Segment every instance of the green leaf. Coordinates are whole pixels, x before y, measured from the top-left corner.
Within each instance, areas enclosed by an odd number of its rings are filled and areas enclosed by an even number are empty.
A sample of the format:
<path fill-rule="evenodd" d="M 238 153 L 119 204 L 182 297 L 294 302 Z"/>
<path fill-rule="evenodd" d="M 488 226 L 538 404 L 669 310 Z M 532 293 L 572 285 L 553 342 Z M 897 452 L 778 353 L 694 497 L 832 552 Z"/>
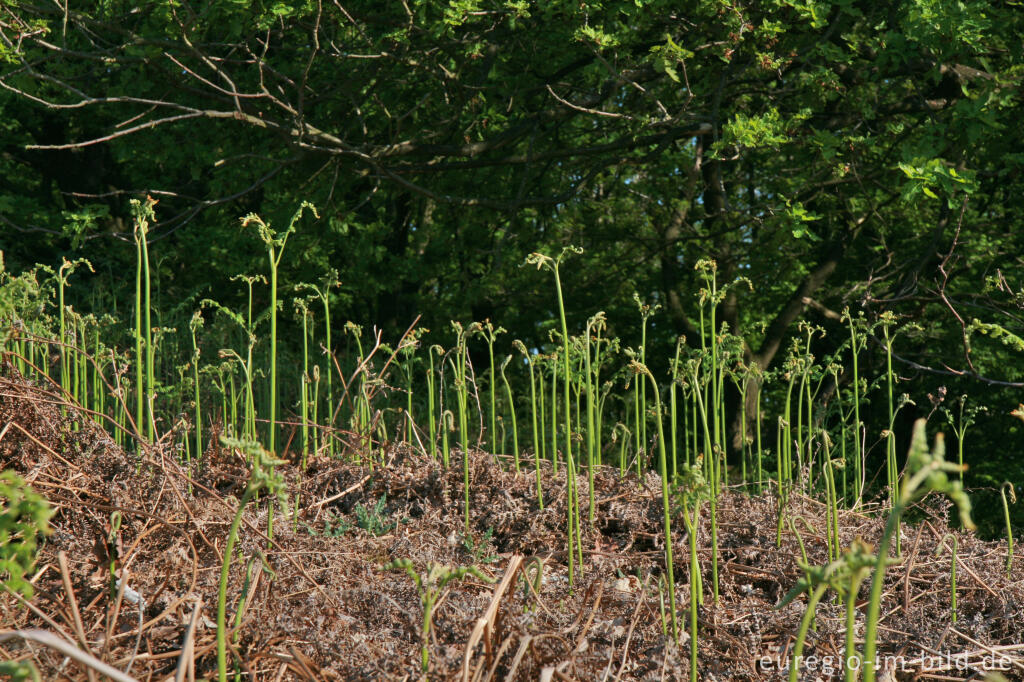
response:
<path fill-rule="evenodd" d="M 32 596 L 33 585 L 24 578 L 32 569 L 36 560 L 37 538 L 50 532 L 48 521 L 53 512 L 46 501 L 13 472 L 8 470 L 0 474 L 0 571 L 0 577 L 9 588 L 26 596 Z"/>

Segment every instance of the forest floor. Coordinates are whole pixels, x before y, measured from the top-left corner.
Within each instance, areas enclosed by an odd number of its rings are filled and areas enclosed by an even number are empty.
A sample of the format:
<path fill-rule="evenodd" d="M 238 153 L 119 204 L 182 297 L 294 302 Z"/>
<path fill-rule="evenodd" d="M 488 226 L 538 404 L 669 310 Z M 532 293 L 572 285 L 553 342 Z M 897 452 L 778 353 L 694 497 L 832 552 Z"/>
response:
<path fill-rule="evenodd" d="M 282 465 L 297 514 L 275 516 L 273 542 L 266 537 L 267 504 L 251 504 L 245 511 L 228 591 L 230 623 L 244 598 L 241 620 L 231 637 L 232 667 L 261 680 L 420 680 L 422 607 L 415 583 L 403 570 L 381 570 L 384 563 L 407 558 L 422 573 L 430 563 L 477 567 L 492 583 L 472 575 L 449 583 L 434 608 L 429 646 L 430 680 L 641 680 L 688 679 L 689 567 L 685 527 L 678 513 L 672 521 L 681 645 L 666 645 L 659 584 L 664 569 L 661 486 L 657 475 L 619 477 L 617 469 L 601 469 L 596 478 L 594 520 L 583 524 L 583 560 L 570 587 L 566 554 L 564 469 L 541 468 L 545 507 L 539 510 L 532 465 L 517 474 L 484 453 L 471 454 L 471 540 L 464 536 L 461 457 L 448 469 L 411 449 L 386 449 L 386 465 L 370 467 L 320 458 L 306 469 Z M 249 474 L 244 462 L 229 450 L 212 449 L 190 470 L 160 442 L 141 457 L 123 451 L 94 423 L 63 416 L 51 393 L 4 372 L 0 382 L 0 468 L 16 470 L 56 508 L 34 575 L 35 593 L 27 608 L 11 592 L 0 593 L 0 625 L 4 629 L 47 629 L 139 680 L 216 678 L 215 625 L 220 568 L 228 530 Z M 947 527 L 948 504 L 934 497 L 916 510 L 917 523 L 903 526 L 903 558 L 888 571 L 883 598 L 879 649 L 896 664 L 888 679 L 978 679 L 994 668 L 1010 679 L 1024 679 L 1024 569 L 1018 561 L 1006 576 L 1006 545 L 954 531 L 959 543 L 958 620 L 950 623 L 950 553 L 935 554 Z M 725 491 L 718 500 L 720 603 L 711 600 L 711 537 L 706 503 L 698 535 L 705 600 L 699 611 L 699 677 L 705 681 L 782 679 L 807 598 L 775 607 L 803 575 L 799 539 L 787 526 L 777 544 L 778 505 L 775 496 Z M 844 610 L 828 592 L 808 639 L 800 680 L 842 678 Z M 793 494 L 787 504 L 813 566 L 827 563 L 825 507 L 819 501 Z M 0 644 L 0 657 L 34 661 L 44 680 L 87 679 L 86 668 L 47 647 L 10 640 Z M 858 537 L 876 544 L 884 521 L 861 510 L 840 512 L 843 547 Z M 126 597 L 141 596 L 140 605 L 110 594 L 110 560 L 127 580 Z M 863 634 L 865 583 L 858 612 L 858 636 Z M 586 479 L 580 476 L 582 510 L 587 511 Z M 539 590 L 529 589 L 539 569 Z"/>

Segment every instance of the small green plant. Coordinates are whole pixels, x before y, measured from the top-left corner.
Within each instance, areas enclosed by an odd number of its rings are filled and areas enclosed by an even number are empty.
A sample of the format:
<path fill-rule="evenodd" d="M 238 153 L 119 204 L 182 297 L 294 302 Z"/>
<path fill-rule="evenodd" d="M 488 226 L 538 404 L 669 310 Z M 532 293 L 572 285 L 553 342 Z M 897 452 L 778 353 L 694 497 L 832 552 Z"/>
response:
<path fill-rule="evenodd" d="M 62 389 L 69 394 L 76 394 L 72 390 L 72 349 L 77 362 L 78 352 L 75 342 L 77 326 L 76 320 L 78 316 L 65 306 L 65 290 L 69 285 L 69 278 L 79 266 L 84 264 L 90 271 L 94 271 L 90 262 L 84 258 L 70 261 L 65 258 L 56 274 L 58 298 L 58 312 L 60 335 L 59 351 L 61 366 L 60 376 Z M 71 314 L 71 324 L 69 329 L 67 313 Z M 78 379 L 78 374 L 74 371 L 75 383 Z"/>
<path fill-rule="evenodd" d="M 952 550 L 950 573 L 950 607 L 951 623 L 955 624 L 957 621 L 957 573 L 958 548 L 958 541 L 956 536 L 951 533 L 946 533 L 941 539 L 935 551 L 935 556 L 940 556 L 946 547 L 946 541 L 950 540 L 952 544 Z"/>
<path fill-rule="evenodd" d="M 283 507 L 287 504 L 283 477 L 275 471 L 275 467 L 285 462 L 276 459 L 257 443 L 221 436 L 221 444 L 225 447 L 241 451 L 251 463 L 252 471 L 229 530 L 223 556 L 218 595 L 217 628 L 217 643 L 218 673 L 220 682 L 227 682 L 227 664 L 226 641 L 227 634 L 226 615 L 226 605 L 227 589 L 231 562 L 240 524 L 245 507 L 262 490 L 267 490 L 272 497 L 271 504 L 275 496 Z"/>
<path fill-rule="evenodd" d="M 331 334 L 330 299 L 331 289 L 340 287 L 341 283 L 336 269 L 330 268 L 321 279 L 319 286 L 306 283 L 296 285 L 295 290 L 311 289 L 322 304 L 324 313 L 324 349 L 328 357 L 328 367 L 326 372 L 327 392 L 326 398 L 328 406 L 333 410 L 334 406 L 333 371 L 329 364 L 333 359 L 333 350 Z M 335 453 L 334 439 L 330 437 L 327 441 L 328 456 L 333 457 Z M 316 409 L 316 403 L 314 403 L 314 412 Z"/>
<path fill-rule="evenodd" d="M 504 386 L 506 395 L 512 428 L 513 440 L 513 452 L 514 470 L 519 474 L 520 468 L 518 426 L 515 409 L 515 405 L 512 390 L 506 374 L 506 369 L 514 356 L 508 354 L 500 366 L 500 372 Z"/>
<path fill-rule="evenodd" d="M 368 508 L 361 503 L 357 504 L 354 510 L 356 517 L 356 526 L 369 533 L 375 537 L 379 537 L 388 533 L 396 527 L 396 523 L 388 521 L 386 514 L 384 513 L 386 502 L 386 495 L 382 495 L 380 499 L 374 504 L 372 508 Z"/>
<path fill-rule="evenodd" d="M 795 518 L 790 515 L 787 519 L 789 527 L 797 542 L 800 549 L 801 559 L 798 563 L 801 567 L 802 565 L 806 580 L 810 581 L 810 563 L 803 538 L 796 526 Z M 811 525 L 804 517 L 798 515 L 797 519 L 803 522 L 809 532 L 815 533 L 815 529 Z"/>
<path fill-rule="evenodd" d="M 238 352 L 230 348 L 223 348 L 218 352 L 219 357 L 228 361 L 229 378 L 232 396 L 231 404 L 232 414 L 231 424 L 234 431 L 239 432 L 251 440 L 256 438 L 256 407 L 253 386 L 255 376 L 258 370 L 254 367 L 253 356 L 257 340 L 255 329 L 259 319 L 253 320 L 254 283 L 267 283 L 263 275 L 253 276 L 237 275 L 231 278 L 232 281 L 243 281 L 247 284 L 248 303 L 245 317 L 231 310 L 211 299 L 203 299 L 200 303 L 200 307 L 208 307 L 222 314 L 229 321 L 239 327 L 246 341 L 246 355 L 244 360 Z M 234 368 L 236 364 L 243 370 L 245 384 L 245 389 L 243 397 L 243 419 L 242 428 L 238 430 L 234 375 Z"/>
<path fill-rule="evenodd" d="M 196 331 L 204 325 L 201 312 L 196 310 L 190 321 L 189 327 L 192 346 L 192 354 L 191 363 L 193 372 L 194 392 L 194 404 L 195 454 L 197 458 L 202 457 L 202 422 L 200 396 L 200 371 L 199 367 L 200 353 L 196 338 Z"/>
<path fill-rule="evenodd" d="M 947 421 L 957 437 L 957 460 L 959 465 L 963 466 L 964 443 L 968 428 L 974 424 L 978 413 L 986 410 L 985 406 L 972 405 L 967 408 L 967 395 L 961 395 L 955 402 L 958 414 L 954 415 L 953 411 L 947 408 L 942 408 Z"/>
<path fill-rule="evenodd" d="M 429 564 L 425 573 L 418 572 L 410 559 L 398 559 L 381 566 L 381 570 L 403 570 L 413 580 L 420 595 L 423 616 L 421 628 L 421 671 L 425 676 L 429 669 L 429 641 L 433 610 L 444 590 L 450 582 L 465 579 L 468 575 L 477 578 L 487 583 L 493 583 L 494 579 L 487 576 L 474 566 L 461 566 L 453 568 L 448 566 L 433 563 Z"/>
<path fill-rule="evenodd" d="M 437 418 L 435 409 L 436 399 L 434 357 L 435 353 L 441 358 L 444 354 L 444 350 L 440 345 L 435 344 L 428 347 L 428 366 L 426 377 L 428 408 L 429 452 L 433 460 L 437 460 L 437 433 L 438 429 Z M 444 461 L 447 468 L 447 455 Z"/>
<path fill-rule="evenodd" d="M 121 547 L 121 540 L 120 535 L 122 520 L 122 513 L 119 511 L 115 511 L 110 514 L 109 521 L 106 528 L 107 532 L 104 544 L 106 553 L 108 557 L 108 563 L 107 567 L 109 591 L 111 599 L 116 598 L 118 577 L 117 576 L 117 569 L 120 557 Z"/>
<path fill-rule="evenodd" d="M 648 446 L 647 435 L 647 417 L 646 386 L 643 381 L 638 381 L 634 385 L 635 426 L 636 430 L 635 434 L 637 453 L 637 475 L 642 479 L 641 467 Z M 646 364 L 646 338 L 650 318 L 654 316 L 661 306 L 657 304 L 651 305 L 642 301 L 635 291 L 632 298 L 636 305 L 641 318 L 641 342 L 639 352 L 639 360 L 640 364 Z"/>
<path fill-rule="evenodd" d="M 805 334 L 806 342 L 803 355 L 803 370 L 800 380 L 800 388 L 798 392 L 797 425 L 796 433 L 798 460 L 806 464 L 806 472 L 802 463 L 801 468 L 801 476 L 806 473 L 807 489 L 808 494 L 812 493 L 811 487 L 814 480 L 813 467 L 814 450 L 813 445 L 813 429 L 814 419 L 813 415 L 814 397 L 812 390 L 814 379 L 818 377 L 819 367 L 815 362 L 815 357 L 811 351 L 812 340 L 817 336 L 824 337 L 826 331 L 819 326 L 801 323 L 798 328 Z M 803 424 L 806 424 L 806 438 L 803 432 Z"/>
<path fill-rule="evenodd" d="M 668 639 L 668 623 L 666 615 L 664 592 L 664 576 L 659 576 L 657 582 L 657 589 L 659 600 L 659 611 L 662 633 L 663 638 Z"/>
<path fill-rule="evenodd" d="M 662 408 L 658 388 L 653 376 L 648 368 L 640 362 L 634 361 L 631 366 L 636 373 L 646 375 L 651 384 L 655 401 L 655 412 L 657 419 L 659 455 L 659 468 L 661 480 L 663 507 L 663 527 L 664 531 L 667 586 L 669 592 L 670 614 L 673 641 L 678 641 L 678 629 L 675 598 L 675 586 L 672 547 L 671 528 L 671 517 L 666 448 L 662 415 Z"/>
<path fill-rule="evenodd" d="M 26 596 L 32 596 L 33 586 L 25 577 L 33 568 L 36 558 L 38 536 L 48 534 L 50 530 L 48 522 L 53 512 L 45 500 L 12 471 L 0 472 L 0 568 L 0 578 L 7 587 Z"/>
<path fill-rule="evenodd" d="M 599 312 L 588 320 L 584 342 L 585 380 L 587 424 L 586 428 L 588 480 L 588 520 L 593 526 L 596 503 L 594 479 L 595 465 L 600 464 L 599 420 L 597 415 L 599 399 L 598 395 L 600 358 L 601 332 L 606 326 L 605 313 Z M 594 359 L 592 364 L 591 358 L 592 332 L 594 339 Z"/>
<path fill-rule="evenodd" d="M 706 392 L 702 392 L 701 388 L 703 383 L 700 377 L 700 366 L 706 354 L 702 353 L 695 357 L 688 359 L 686 363 L 686 373 L 691 382 L 694 400 L 699 409 L 700 423 L 703 432 L 705 447 L 711 450 L 712 456 L 702 460 L 703 453 L 697 455 L 695 459 L 698 466 L 707 467 L 704 474 L 705 482 L 707 480 L 712 544 L 712 597 L 717 603 L 718 597 L 718 579 L 717 498 L 717 488 L 714 482 L 718 475 L 718 446 L 714 444 L 710 431 L 706 403 Z"/>
<path fill-rule="evenodd" d="M 970 501 L 959 480 L 951 481 L 948 474 L 962 472 L 962 466 L 945 462 L 945 448 L 943 434 L 937 434 L 933 448 L 929 451 L 927 440 L 925 419 L 919 419 L 915 424 L 906 467 L 906 478 L 895 499 L 878 550 L 874 574 L 872 580 L 864 635 L 864 682 L 874 682 L 876 673 L 874 665 L 877 646 L 877 636 L 884 577 L 888 559 L 888 550 L 894 535 L 898 532 L 901 516 L 909 506 L 932 491 L 947 495 L 958 508 L 962 525 L 968 529 L 976 529 L 970 515 Z"/>
<path fill-rule="evenodd" d="M 524 565 L 522 570 L 521 579 L 523 583 L 523 588 L 524 612 L 536 611 L 536 605 L 543 583 L 544 560 L 537 556 L 532 556 Z M 531 601 L 531 595 L 535 598 Z"/>
<path fill-rule="evenodd" d="M 253 212 L 241 218 L 241 228 L 246 228 L 250 225 L 256 225 L 260 238 L 266 246 L 269 264 L 271 295 L 270 309 L 271 331 L 268 442 L 270 452 L 275 452 L 277 381 L 277 344 L 278 270 L 288 237 L 295 231 L 297 223 L 306 209 L 310 210 L 315 217 L 319 218 L 315 207 L 308 202 L 303 201 L 293 216 L 286 230 L 282 233 L 273 230 L 270 225 Z"/>
<path fill-rule="evenodd" d="M 136 393 L 136 428 L 140 434 L 145 420 L 147 439 L 152 440 L 153 433 L 152 400 L 155 393 L 153 364 L 154 358 L 152 346 L 151 299 L 151 282 L 148 249 L 148 228 L 151 221 L 155 221 L 154 205 L 158 202 L 147 195 L 145 204 L 134 198 L 130 203 L 135 225 L 133 232 L 136 248 L 135 335 Z M 145 418 L 148 410 L 149 419 Z"/>
<path fill-rule="evenodd" d="M 799 562 L 805 574 L 775 608 L 783 608 L 804 592 L 808 593 L 807 607 L 802 618 L 790 658 L 789 682 L 797 682 L 800 663 L 803 659 L 803 650 L 807 635 L 815 616 L 816 607 L 827 589 L 831 588 L 846 596 L 847 604 L 845 669 L 847 682 L 851 682 L 855 677 L 856 666 L 851 664 L 855 659 L 854 647 L 855 601 L 859 587 L 872 567 L 879 563 L 879 559 L 870 554 L 870 548 L 863 542 L 857 541 L 841 557 L 825 566 L 813 567 L 804 562 Z M 882 557 L 883 566 L 893 561 Z"/>
<path fill-rule="evenodd" d="M 469 397 L 467 379 L 467 371 L 468 353 L 466 347 L 466 340 L 468 335 L 474 333 L 476 328 L 473 324 L 466 331 L 460 323 L 453 321 L 452 326 L 456 333 L 455 358 L 449 357 L 449 363 L 453 368 L 458 410 L 459 434 L 463 457 L 464 529 L 468 534 L 470 526 L 470 505 L 469 446 L 468 425 Z"/>
<path fill-rule="evenodd" d="M 376 419 L 371 408 L 371 400 L 374 386 L 379 385 L 379 380 L 371 375 L 371 358 L 379 346 L 379 338 L 368 356 L 364 351 L 362 340 L 363 328 L 351 321 L 347 321 L 344 328 L 346 333 L 356 343 L 356 366 L 349 378 L 340 401 L 344 402 L 350 387 L 354 384 L 354 396 L 350 402 L 352 406 L 351 421 L 352 429 L 358 436 L 359 449 L 355 455 L 358 463 L 364 455 L 371 470 L 375 465 L 375 457 L 373 453 L 373 430 Z M 334 414 L 337 414 L 338 406 L 333 406 Z M 379 425 L 383 430 L 383 421 Z"/>
<path fill-rule="evenodd" d="M 571 374 L 569 350 L 569 339 L 560 273 L 560 263 L 569 254 L 582 254 L 582 248 L 570 246 L 564 248 L 558 257 L 554 258 L 538 253 L 531 254 L 526 260 L 527 264 L 535 265 L 538 269 L 545 268 L 551 271 L 554 275 L 561 327 L 564 379 L 563 406 L 564 404 L 567 492 L 568 577 L 571 586 L 574 581 L 574 533 L 579 534 L 578 494 L 575 480 L 576 468 L 573 456 L 570 391 Z M 553 387 L 556 380 L 555 366 L 553 362 L 552 373 Z M 555 401 L 552 399 L 552 412 L 555 413 Z"/>
<path fill-rule="evenodd" d="M 506 331 L 502 326 L 495 327 L 488 318 L 482 323 L 476 324 L 476 332 L 484 338 L 488 346 L 489 367 L 490 371 L 489 392 L 490 404 L 489 408 L 490 426 L 488 437 L 492 455 L 504 454 L 498 452 L 499 448 L 497 437 L 498 432 L 496 426 L 496 396 L 497 374 L 494 358 L 494 345 L 498 336 Z"/>
<path fill-rule="evenodd" d="M 877 560 L 871 553 L 871 547 L 858 538 L 840 560 L 845 560 L 846 564 L 845 607 L 845 682 L 856 682 L 858 676 L 856 668 L 850 662 L 856 659 L 856 619 L 857 613 L 856 604 L 861 585 L 870 574 L 872 567 L 876 565 Z"/>
<path fill-rule="evenodd" d="M 490 564 L 497 560 L 497 555 L 491 553 L 490 543 L 493 536 L 493 527 L 486 530 L 480 538 L 474 538 L 471 534 L 463 536 L 462 544 L 463 548 L 473 560 L 473 564 Z"/>
<path fill-rule="evenodd" d="M 826 486 L 826 517 L 827 529 L 826 536 L 830 559 L 838 559 L 840 551 L 838 494 L 836 486 L 834 468 L 845 468 L 845 461 L 841 459 L 833 459 L 830 450 L 832 443 L 827 431 L 821 430 L 821 440 L 824 451 L 824 458 L 823 469 Z"/>
<path fill-rule="evenodd" d="M 450 450 L 449 433 L 454 432 L 455 426 L 455 421 L 454 416 L 450 410 L 444 410 L 441 415 L 441 423 L 440 428 L 442 439 L 442 464 L 446 470 L 450 462 Z"/>
<path fill-rule="evenodd" d="M 862 316 L 855 318 L 847 306 L 842 313 L 841 320 L 848 323 L 850 334 L 850 348 L 852 364 L 853 415 L 854 451 L 852 455 L 854 466 L 854 499 L 859 500 L 862 488 L 862 477 L 861 466 L 864 447 L 861 435 L 860 407 L 861 399 L 861 382 L 858 363 L 859 353 L 864 346 L 863 337 L 858 337 L 858 331 L 864 329 L 867 323 Z"/>
<path fill-rule="evenodd" d="M 689 616 L 690 636 L 690 681 L 697 682 L 698 645 L 698 606 L 703 603 L 701 574 L 697 549 L 697 541 L 700 518 L 700 510 L 703 503 L 711 497 L 710 488 L 703 476 L 700 464 L 683 466 L 676 488 L 676 493 L 682 504 L 682 517 L 687 531 L 689 552 L 690 598 Z"/>
<path fill-rule="evenodd" d="M 0 676 L 13 682 L 23 682 L 27 681 L 36 682 L 41 682 L 42 679 L 36 666 L 30 661 L 21 662 L 19 661 L 4 661 L 0 663 Z"/>
<path fill-rule="evenodd" d="M 303 355 L 302 374 L 300 378 L 300 393 L 299 404 L 301 420 L 301 433 L 302 451 L 301 466 L 304 472 L 307 467 L 310 448 L 310 394 L 311 374 L 309 366 L 309 347 L 311 311 L 309 309 L 309 302 L 304 299 L 298 298 L 293 301 L 296 315 L 300 318 L 302 326 L 302 339 Z"/>
<path fill-rule="evenodd" d="M 354 526 L 351 522 L 341 516 L 329 514 L 325 520 L 322 535 L 326 537 L 336 538 L 341 537 L 348 533 Z"/>
<path fill-rule="evenodd" d="M 627 464 L 626 449 L 630 439 L 631 434 L 627 426 L 623 422 L 618 422 L 613 428 L 611 432 L 611 443 L 619 442 L 619 472 L 620 478 L 625 477 L 628 468 Z"/>
<path fill-rule="evenodd" d="M 538 505 L 540 510 L 544 509 L 540 461 L 543 455 L 542 450 L 542 441 L 538 429 L 538 400 L 537 387 L 535 379 L 533 356 L 522 341 L 516 339 L 513 344 L 526 358 L 529 370 L 531 395 L 531 409 L 534 457 Z M 543 388 L 540 393 L 541 400 L 543 397 Z"/>
<path fill-rule="evenodd" d="M 406 442 L 411 444 L 417 440 L 413 405 L 414 391 L 414 370 L 417 359 L 415 354 L 421 345 L 420 338 L 429 331 L 425 328 L 417 328 L 411 330 L 397 350 L 397 355 L 403 358 L 399 365 L 405 379 L 405 392 L 406 396 L 405 417 L 406 426 L 405 433 Z"/>
<path fill-rule="evenodd" d="M 722 445 L 725 420 L 722 415 L 724 410 L 724 394 L 722 387 L 724 372 L 719 363 L 720 336 L 716 319 L 717 306 L 724 301 L 728 287 L 719 288 L 717 278 L 718 267 L 716 261 L 704 258 L 697 261 L 694 266 L 705 286 L 699 289 L 701 345 L 704 352 L 710 351 L 710 372 L 709 377 L 710 393 L 705 395 L 709 405 L 704 411 L 710 410 L 712 423 L 711 440 L 706 440 L 706 450 L 709 461 L 711 499 L 710 503 L 712 547 L 712 591 L 714 602 L 718 604 L 719 594 L 717 499 L 721 488 L 724 450 Z M 709 309 L 710 328 L 708 332 L 710 343 L 705 342 L 704 307 Z"/>
<path fill-rule="evenodd" d="M 319 530 L 305 523 L 301 524 L 305 529 L 307 534 L 311 537 L 340 538 L 348 534 L 356 525 L 341 515 L 329 512 L 324 521 L 323 529 Z"/>
<path fill-rule="evenodd" d="M 1016 504 L 1017 500 L 1016 498 L 1015 487 L 1013 483 L 1006 481 L 1000 486 L 1000 491 L 1007 533 L 1007 548 L 1006 571 L 1008 579 L 1011 575 L 1014 551 L 1014 544 L 1009 506 L 1010 502 Z M 1007 497 L 1007 490 L 1009 493 L 1009 503 Z"/>
<path fill-rule="evenodd" d="M 558 372 L 558 352 L 556 351 L 543 357 L 550 371 L 550 384 L 551 388 L 549 397 L 550 411 L 551 415 L 550 424 L 550 458 L 552 465 L 552 473 L 557 474 L 559 469 L 558 448 L 558 398 L 557 394 L 558 384 L 557 376 Z"/>
<path fill-rule="evenodd" d="M 276 574 L 270 567 L 264 554 L 256 549 L 257 556 L 250 558 L 245 569 L 243 582 L 237 604 L 237 609 L 232 624 L 234 631 L 231 642 L 236 646 L 240 638 L 240 628 L 251 602 L 253 586 L 260 571 L 266 572 L 272 582 L 276 578 Z M 240 672 L 236 666 L 235 679 L 239 679 Z"/>

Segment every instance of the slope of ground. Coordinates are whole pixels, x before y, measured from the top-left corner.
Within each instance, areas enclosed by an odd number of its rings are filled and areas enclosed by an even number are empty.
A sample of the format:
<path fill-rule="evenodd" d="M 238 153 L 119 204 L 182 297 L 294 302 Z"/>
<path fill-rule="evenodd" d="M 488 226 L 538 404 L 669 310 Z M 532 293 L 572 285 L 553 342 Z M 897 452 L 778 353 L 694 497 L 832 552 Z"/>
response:
<path fill-rule="evenodd" d="M 462 466 L 443 467 L 419 453 L 387 447 L 373 466 L 316 459 L 305 472 L 287 464 L 290 511 L 276 514 L 272 542 L 267 537 L 267 501 L 247 506 L 231 574 L 228 613 L 232 621 L 245 603 L 230 643 L 235 669 L 261 680 L 399 680 L 420 678 L 422 606 L 415 584 L 405 572 L 380 568 L 390 561 L 408 558 L 421 573 L 432 563 L 476 567 L 494 583 L 471 575 L 447 585 L 434 609 L 429 648 L 430 679 L 503 680 L 651 680 L 688 678 L 689 569 L 685 528 L 678 513 L 672 522 L 682 647 L 666 646 L 662 618 L 664 558 L 659 480 L 602 469 L 596 477 L 594 521 L 582 524 L 582 561 L 569 584 L 565 528 L 565 474 L 541 467 L 545 507 L 539 510 L 532 467 L 518 474 L 483 453 L 471 454 L 471 538 L 463 536 Z M 210 449 L 199 466 L 184 467 L 166 442 L 149 447 L 141 456 L 123 451 L 94 423 L 64 414 L 53 392 L 24 382 L 8 368 L 0 382 L 0 468 L 16 470 L 57 508 L 34 575 L 35 593 L 28 608 L 10 593 L 0 593 L 1 628 L 50 630 L 141 681 L 172 679 L 178 669 L 202 677 L 216 677 L 215 628 L 217 590 L 227 532 L 249 473 L 242 458 L 226 449 Z M 1000 669 L 1008 679 L 1024 679 L 1024 573 L 1018 563 L 1006 577 L 1006 546 L 959 533 L 958 621 L 950 623 L 950 553 L 936 554 L 948 511 L 943 501 L 932 498 L 916 512 L 921 522 L 903 527 L 903 559 L 888 572 L 882 607 L 880 651 L 897 662 L 894 679 L 977 679 L 987 669 Z M 718 499 L 720 602 L 712 604 L 709 517 L 705 504 L 698 538 L 705 602 L 699 609 L 699 672 L 703 680 L 766 680 L 781 677 L 806 605 L 804 596 L 778 610 L 776 605 L 802 575 L 800 543 L 788 524 L 777 547 L 777 498 L 728 491 Z M 842 678 L 843 610 L 830 595 L 819 605 L 800 679 Z M 787 507 L 813 565 L 826 563 L 825 508 L 813 499 L 792 495 Z M 86 669 L 49 648 L 8 640 L 0 645 L 0 657 L 33 660 L 45 679 L 87 679 Z M 843 546 L 859 537 L 876 543 L 883 521 L 862 511 L 840 513 Z M 120 599 L 110 590 L 111 560 L 128 588 Z M 587 512 L 586 477 L 580 476 L 582 504 Z M 60 566 L 65 554 L 71 595 Z"/>

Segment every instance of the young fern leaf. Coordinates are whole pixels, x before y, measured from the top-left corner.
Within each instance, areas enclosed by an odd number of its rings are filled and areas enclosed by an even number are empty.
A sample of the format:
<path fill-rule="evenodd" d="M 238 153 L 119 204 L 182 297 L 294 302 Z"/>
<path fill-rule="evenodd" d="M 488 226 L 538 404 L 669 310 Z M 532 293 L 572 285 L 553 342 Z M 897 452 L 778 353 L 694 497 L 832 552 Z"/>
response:
<path fill-rule="evenodd" d="M 890 513 L 878 551 L 878 557 L 872 582 L 865 627 L 864 666 L 864 682 L 874 682 L 876 676 L 875 663 L 879 617 L 884 577 L 890 542 L 898 532 L 901 516 L 908 507 L 932 491 L 948 496 L 957 507 L 962 525 L 971 531 L 976 528 L 970 516 L 971 504 L 960 480 L 951 480 L 949 474 L 962 472 L 963 467 L 945 461 L 945 448 L 943 434 L 936 434 L 933 448 L 929 451 L 926 432 L 926 420 L 918 419 L 914 426 L 913 436 L 907 459 L 905 480 L 899 489 L 899 494 Z"/>

